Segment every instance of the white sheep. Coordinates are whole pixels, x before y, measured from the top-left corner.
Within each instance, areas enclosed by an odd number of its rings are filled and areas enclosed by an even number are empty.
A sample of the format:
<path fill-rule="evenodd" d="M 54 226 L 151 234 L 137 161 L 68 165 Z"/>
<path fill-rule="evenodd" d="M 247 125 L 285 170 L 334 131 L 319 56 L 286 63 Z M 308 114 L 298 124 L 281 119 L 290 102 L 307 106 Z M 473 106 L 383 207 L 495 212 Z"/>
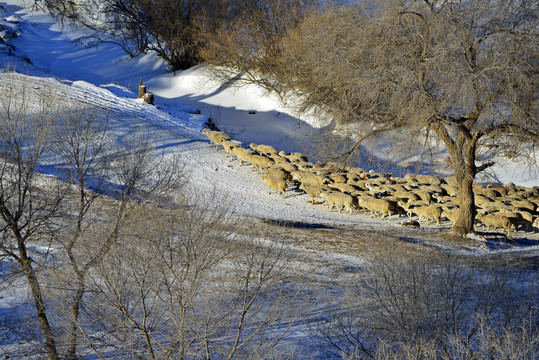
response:
<path fill-rule="evenodd" d="M 298 170 L 297 166 L 293 164 L 289 163 L 279 163 L 279 167 L 288 172 L 291 173 Z"/>
<path fill-rule="evenodd" d="M 299 189 L 303 190 L 307 195 L 311 197 L 311 203 L 314 204 L 316 203 L 315 200 L 316 197 L 321 197 L 321 193 L 327 189 L 323 186 L 320 186 L 301 183 L 299 187 Z"/>
<path fill-rule="evenodd" d="M 292 179 L 292 175 L 287 171 L 279 167 L 274 165 L 274 166 L 266 168 L 261 169 L 264 173 L 264 175 L 283 179 L 285 181 L 291 181 Z"/>
<path fill-rule="evenodd" d="M 330 212 L 334 206 L 340 207 L 339 213 L 344 210 L 349 211 L 350 215 L 352 215 L 353 208 L 357 208 L 355 204 L 356 202 L 353 196 L 341 192 L 335 191 L 323 191 L 320 195 L 325 201 L 328 205 Z"/>
<path fill-rule="evenodd" d="M 458 220 L 459 210 L 460 209 L 450 209 L 452 210 L 447 209 L 443 209 L 441 216 L 443 219 L 444 217 L 447 218 L 453 225 Z"/>
<path fill-rule="evenodd" d="M 413 208 L 423 206 L 429 206 L 431 202 L 427 202 L 422 200 L 410 200 L 410 199 L 407 201 L 398 201 L 397 204 L 406 211 L 408 217 L 411 218 L 413 213 L 412 210 Z"/>
<path fill-rule="evenodd" d="M 326 184 L 329 183 L 328 179 L 325 177 L 308 173 L 304 173 L 296 172 L 293 175 L 293 180 L 299 181 L 300 183 L 304 183 L 308 184 L 321 186 Z"/>
<path fill-rule="evenodd" d="M 447 184 L 443 184 L 439 186 L 450 196 L 455 197 L 456 197 L 458 192 L 458 188 L 456 186 L 452 186 Z"/>
<path fill-rule="evenodd" d="M 434 193 L 433 192 L 432 197 L 436 202 L 441 203 L 451 202 L 455 200 L 455 198 L 448 195 L 445 195 L 445 196 L 438 193 Z"/>
<path fill-rule="evenodd" d="M 334 184 L 329 184 L 328 187 L 338 190 L 345 193 L 350 193 L 350 194 L 355 192 L 358 191 L 358 188 L 352 185 L 344 183 L 332 183 Z"/>
<path fill-rule="evenodd" d="M 302 154 L 297 152 L 292 152 L 294 153 L 287 154 L 283 151 L 280 151 L 278 154 L 282 157 L 287 159 L 291 162 L 307 162 L 308 160 L 306 156 Z"/>
<path fill-rule="evenodd" d="M 232 149 L 236 147 L 240 147 L 240 145 L 230 140 L 222 140 L 221 143 L 225 151 L 225 158 L 227 158 L 230 153 L 232 159 L 233 161 L 233 154 L 234 156 Z"/>
<path fill-rule="evenodd" d="M 423 184 L 430 185 L 438 186 L 442 184 L 442 180 L 438 177 L 430 175 L 420 175 L 422 174 L 413 176 L 414 179 Z"/>
<path fill-rule="evenodd" d="M 516 210 L 515 213 L 519 215 L 518 225 L 522 225 L 526 232 L 530 230 L 530 226 L 534 232 L 536 231 L 533 224 L 534 222 L 534 215 L 529 212 Z"/>
<path fill-rule="evenodd" d="M 290 163 L 290 160 L 287 159 L 282 157 L 277 154 L 271 153 L 267 153 L 267 156 L 271 158 L 276 164 L 289 163 Z"/>
<path fill-rule="evenodd" d="M 397 210 L 394 203 L 382 199 L 366 198 L 358 198 L 358 206 L 371 211 L 371 217 L 376 216 L 379 212 L 382 216 L 381 219 L 383 219 L 387 213 L 389 216 L 389 220 L 391 220 L 391 216 L 392 210 Z"/>
<path fill-rule="evenodd" d="M 272 189 L 277 191 L 281 191 L 283 199 L 285 198 L 285 192 L 287 188 L 287 183 L 285 180 L 276 177 L 263 175 L 262 177 L 261 175 L 261 180 L 265 182 L 269 187 L 269 194 L 271 194 Z"/>
<path fill-rule="evenodd" d="M 502 185 L 492 184 L 488 184 L 487 187 L 488 189 L 492 189 L 497 191 L 502 196 L 506 196 L 508 193 L 508 189 Z"/>
<path fill-rule="evenodd" d="M 314 170 L 314 166 L 312 163 L 308 162 L 294 162 L 294 163 L 298 168 L 298 170 L 300 170 L 304 172 L 310 172 Z"/>
<path fill-rule="evenodd" d="M 346 176 L 345 176 L 341 174 L 330 174 L 329 177 L 334 183 L 346 183 L 347 179 Z"/>
<path fill-rule="evenodd" d="M 419 221 L 424 220 L 426 220 L 428 225 L 430 222 L 431 217 L 437 221 L 437 225 L 440 225 L 441 218 L 443 210 L 443 209 L 437 206 L 432 205 L 430 206 L 421 206 L 412 208 L 411 211 L 416 214 L 419 218 Z"/>
<path fill-rule="evenodd" d="M 209 147 L 210 146 L 211 148 L 212 143 L 214 143 L 216 147 L 217 150 L 220 144 L 221 146 L 222 141 L 225 140 L 231 140 L 230 136 L 229 136 L 225 133 L 221 131 L 215 131 L 205 128 L 202 132 L 207 135 L 210 141 Z"/>
<path fill-rule="evenodd" d="M 473 190 L 474 194 L 479 194 L 492 199 L 496 198 L 501 196 L 501 194 L 497 191 L 493 189 L 487 188 L 474 188 Z"/>
<path fill-rule="evenodd" d="M 532 212 L 535 212 L 537 207 L 536 204 L 530 201 L 522 200 L 518 201 L 509 201 L 508 203 L 513 206 L 517 208 L 525 209 Z"/>
<path fill-rule="evenodd" d="M 260 173 L 260 169 L 264 167 L 268 167 L 274 165 L 274 161 L 266 157 L 259 155 L 251 154 L 247 156 L 247 161 L 252 164 L 251 165 L 252 170 L 256 169 L 258 174 Z"/>
<path fill-rule="evenodd" d="M 252 149 L 260 153 L 266 153 L 277 154 L 277 150 L 273 147 L 272 146 L 259 144 L 252 143 L 248 146 Z"/>
<path fill-rule="evenodd" d="M 430 192 L 421 190 L 413 190 L 412 192 L 416 195 L 422 200 L 424 201 L 431 202 L 432 200 L 432 195 Z"/>
<path fill-rule="evenodd" d="M 358 175 L 360 176 L 366 173 L 367 172 L 363 169 L 358 167 L 350 167 L 348 170 L 349 173 L 352 174 Z"/>
<path fill-rule="evenodd" d="M 480 215 L 476 217 L 474 225 L 477 231 L 477 223 L 483 224 L 489 230 L 491 227 L 495 229 L 501 228 L 507 231 L 507 236 L 510 236 L 510 232 L 511 226 L 517 226 L 517 223 L 513 219 L 503 215 L 499 214 L 487 214 L 485 215 Z"/>
<path fill-rule="evenodd" d="M 242 166 L 245 162 L 249 162 L 249 156 L 252 155 L 251 151 L 242 147 L 243 146 L 240 146 L 236 147 L 232 147 L 230 151 L 231 155 L 234 155 L 240 164 Z"/>

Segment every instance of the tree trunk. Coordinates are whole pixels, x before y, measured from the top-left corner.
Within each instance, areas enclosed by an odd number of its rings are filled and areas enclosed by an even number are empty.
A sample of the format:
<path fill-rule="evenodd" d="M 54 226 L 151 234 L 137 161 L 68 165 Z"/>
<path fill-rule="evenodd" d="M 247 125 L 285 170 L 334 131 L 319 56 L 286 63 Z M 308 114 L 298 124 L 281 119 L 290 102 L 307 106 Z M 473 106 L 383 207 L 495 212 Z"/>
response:
<path fill-rule="evenodd" d="M 457 221 L 453 224 L 452 231 L 463 236 L 474 231 L 475 213 L 475 201 L 473 189 L 473 182 L 478 170 L 475 165 L 476 153 L 476 145 L 480 135 L 475 136 L 465 140 L 466 136 L 461 134 L 457 143 L 458 155 L 459 161 L 455 163 L 453 167 L 455 172 L 458 186 L 458 197 L 460 204 Z"/>
<path fill-rule="evenodd" d="M 460 235 L 465 235 L 472 232 L 475 218 L 475 202 L 473 190 L 473 175 L 466 173 L 462 176 L 457 175 L 458 189 L 459 209 L 457 221 L 452 225 L 452 231 Z"/>
<path fill-rule="evenodd" d="M 66 359 L 76 359 L 76 350 L 78 338 L 79 317 L 80 313 L 80 306 L 83 297 L 85 293 L 84 279 L 79 284 L 78 288 L 75 295 L 71 308 L 69 338 L 68 349 Z"/>
<path fill-rule="evenodd" d="M 33 268 L 31 259 L 27 256 L 25 244 L 19 243 L 20 262 L 24 269 L 32 294 L 38 318 L 45 337 L 45 343 L 46 349 L 49 359 L 54 360 L 59 360 L 54 335 L 48 320 L 43 300 L 41 288 L 35 272 Z"/>

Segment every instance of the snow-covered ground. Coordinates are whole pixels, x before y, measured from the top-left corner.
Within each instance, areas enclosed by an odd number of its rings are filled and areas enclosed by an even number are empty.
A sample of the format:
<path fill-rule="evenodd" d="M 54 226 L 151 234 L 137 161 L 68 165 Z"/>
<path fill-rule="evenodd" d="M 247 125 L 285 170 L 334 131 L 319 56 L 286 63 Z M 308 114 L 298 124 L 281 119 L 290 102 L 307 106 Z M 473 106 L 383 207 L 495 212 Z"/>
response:
<path fill-rule="evenodd" d="M 401 240 L 433 245 L 444 248 L 453 246 L 436 239 L 449 225 L 438 228 L 430 225 L 418 230 L 411 230 L 397 224 L 402 220 L 395 217 L 390 221 L 374 219 L 364 216 L 328 212 L 324 206 L 307 204 L 308 197 L 293 189 L 288 191 L 285 200 L 275 194 L 269 195 L 266 186 L 254 172 L 226 159 L 224 151 L 208 147 L 208 140 L 201 132 L 209 118 L 237 141 L 247 144 L 252 142 L 268 144 L 286 152 L 301 151 L 308 148 L 309 136 L 316 132 L 319 125 L 311 118 L 299 116 L 281 105 L 278 98 L 254 86 L 235 87 L 217 83 L 211 80 L 208 66 L 201 66 L 174 74 L 168 73 L 163 61 L 150 54 L 132 60 L 118 47 L 108 44 L 83 50 L 70 42 L 70 36 L 46 14 L 29 12 L 28 0 L 0 1 L 0 32 L 6 41 L 0 45 L 0 65 L 27 75 L 19 77 L 0 72 L 0 83 L 22 81 L 53 84 L 55 89 L 66 96 L 108 110 L 114 119 L 113 134 L 120 142 L 126 134 L 143 130 L 160 155 L 178 156 L 191 173 L 192 185 L 199 192 L 209 192 L 214 190 L 229 202 L 233 213 L 239 217 L 245 216 L 270 221 L 286 221 L 298 228 L 305 226 L 324 235 L 338 228 L 353 232 L 383 232 Z M 302 256 L 316 258 L 319 264 L 333 264 L 335 273 L 346 267 L 361 267 L 361 256 L 355 251 L 348 252 L 353 246 L 345 247 L 297 244 L 290 248 Z M 517 236 L 529 239 L 525 247 L 513 247 L 500 242 L 488 249 L 456 246 L 458 250 L 468 254 L 482 254 L 519 251 L 536 257 L 539 252 L 539 234 L 521 232 Z M 537 174 L 530 174 L 517 163 L 505 162 L 495 169 L 500 180 L 527 186 L 539 185 Z M 0 312 L 12 316 L 27 294 L 19 287 L 9 287 L 19 291 L 7 293 L 3 288 L 0 297 Z M 136 90 L 141 77 L 147 87 L 155 96 L 155 107 L 136 100 Z M 0 353 L 16 346 L 17 336 L 3 331 L 0 335 Z M 46 167 L 54 176 L 54 163 Z M 6 271 L 0 262 L 0 271 Z"/>

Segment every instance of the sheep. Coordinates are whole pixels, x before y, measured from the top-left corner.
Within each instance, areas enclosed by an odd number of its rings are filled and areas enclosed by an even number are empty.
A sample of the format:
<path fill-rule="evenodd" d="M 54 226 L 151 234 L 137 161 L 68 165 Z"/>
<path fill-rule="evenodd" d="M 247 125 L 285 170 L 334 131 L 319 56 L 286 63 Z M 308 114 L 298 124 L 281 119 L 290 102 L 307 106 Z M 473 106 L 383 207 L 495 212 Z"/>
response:
<path fill-rule="evenodd" d="M 400 207 L 406 211 L 408 217 L 411 218 L 412 214 L 412 209 L 416 207 L 425 206 L 430 206 L 430 202 L 428 202 L 421 200 L 414 201 L 412 200 L 408 200 L 407 202 L 401 201 L 397 202 L 397 203 Z"/>
<path fill-rule="evenodd" d="M 485 188 L 474 188 L 473 190 L 474 194 L 478 194 L 493 199 L 501 196 L 501 194 L 493 189 Z"/>
<path fill-rule="evenodd" d="M 459 209 L 459 204 L 456 203 L 451 201 L 452 202 L 446 202 L 441 205 L 442 209 L 446 210 L 447 211 L 451 211 Z"/>
<path fill-rule="evenodd" d="M 450 196 L 444 196 L 440 194 L 436 193 L 434 193 L 433 195 L 432 193 L 432 198 L 437 201 L 435 202 L 442 203 L 451 202 L 456 198 L 454 198 Z"/>
<path fill-rule="evenodd" d="M 285 196 L 285 192 L 287 188 L 287 183 L 285 180 L 276 177 L 263 175 L 262 177 L 261 175 L 261 180 L 265 182 L 269 187 L 269 194 L 271 194 L 271 190 L 273 189 L 277 191 L 281 191 L 282 193 L 282 197 L 284 200 Z"/>
<path fill-rule="evenodd" d="M 394 192 L 394 189 L 389 185 L 383 185 L 379 183 L 370 181 L 370 182 L 365 183 L 365 186 L 371 194 L 387 192 Z"/>
<path fill-rule="evenodd" d="M 321 186 L 326 184 L 329 182 L 328 179 L 322 176 L 310 174 L 308 173 L 299 173 L 297 172 L 293 174 L 293 179 L 302 183 L 306 183 L 308 184 Z"/>
<path fill-rule="evenodd" d="M 530 213 L 526 211 L 515 211 L 519 216 L 519 218 L 518 225 L 522 225 L 526 232 L 530 231 L 530 226 L 535 233 L 535 229 L 533 225 L 534 221 L 534 216 Z"/>
<path fill-rule="evenodd" d="M 411 192 L 401 191 L 395 191 L 397 192 L 393 192 L 392 195 L 397 197 L 404 201 L 408 200 L 408 199 L 413 201 L 420 200 L 419 196 Z"/>
<path fill-rule="evenodd" d="M 458 189 L 456 186 L 452 186 L 447 184 L 443 184 L 439 186 L 443 189 L 444 189 L 447 194 L 452 197 L 456 197 L 458 193 Z"/>
<path fill-rule="evenodd" d="M 375 217 L 377 213 L 381 213 L 382 215 L 381 219 L 383 219 L 387 213 L 389 216 L 389 220 L 391 220 L 391 214 L 392 210 L 396 209 L 395 204 L 385 200 L 381 199 L 358 198 L 358 206 L 368 209 L 371 213 L 371 217 Z"/>
<path fill-rule="evenodd" d="M 348 180 L 347 183 L 348 184 L 358 187 L 362 190 L 364 191 L 368 191 L 369 190 L 366 186 L 367 180 L 360 180 L 356 181 L 352 180 Z"/>
<path fill-rule="evenodd" d="M 241 167 L 245 162 L 249 162 L 249 156 L 253 155 L 251 151 L 242 147 L 243 146 L 237 146 L 239 147 L 234 147 L 230 149 L 231 156 L 232 155 L 234 155 L 240 164 Z"/>
<path fill-rule="evenodd" d="M 318 175 L 327 176 L 329 179 L 329 175 L 333 174 L 332 173 L 330 170 L 321 168 L 316 168 L 316 167 L 311 170 L 311 172 L 314 174 Z"/>
<path fill-rule="evenodd" d="M 293 164 L 289 163 L 279 163 L 279 167 L 288 172 L 291 173 L 298 170 L 297 166 Z"/>
<path fill-rule="evenodd" d="M 300 183 L 299 189 L 303 190 L 307 195 L 311 197 L 311 204 L 315 204 L 315 198 L 317 197 L 321 197 L 322 190 L 323 191 L 325 191 L 325 187 L 316 185 L 306 184 L 302 183 L 301 185 Z"/>
<path fill-rule="evenodd" d="M 512 219 L 500 214 L 488 214 L 484 215 L 477 215 L 474 226 L 477 231 L 477 223 L 483 224 L 489 230 L 491 227 L 495 229 L 501 228 L 507 231 L 507 236 L 510 237 L 510 232 L 511 226 L 516 225 Z"/>
<path fill-rule="evenodd" d="M 421 190 L 415 190 L 411 192 L 418 196 L 421 200 L 426 201 L 430 203 L 432 200 L 432 195 L 430 192 Z"/>
<path fill-rule="evenodd" d="M 345 193 L 352 193 L 358 190 L 358 188 L 352 185 L 344 183 L 333 183 L 335 184 L 330 184 L 328 185 L 330 188 L 338 190 Z"/>
<path fill-rule="evenodd" d="M 290 163 L 290 161 L 289 160 L 278 155 L 272 153 L 268 153 L 268 155 L 267 156 L 273 160 L 276 164 L 286 163 Z"/>
<path fill-rule="evenodd" d="M 323 191 L 320 195 L 325 201 L 328 205 L 330 211 L 336 206 L 341 207 L 339 211 L 340 213 L 344 210 L 349 211 L 350 215 L 352 215 L 353 208 L 357 208 L 354 197 L 350 195 L 341 192 L 331 191 Z"/>
<path fill-rule="evenodd" d="M 445 182 L 447 184 L 451 186 L 455 186 L 455 188 L 458 184 L 457 180 L 455 176 L 449 176 L 451 177 L 446 177 L 443 179 Z"/>
<path fill-rule="evenodd" d="M 442 184 L 442 180 L 438 177 L 430 175 L 416 175 L 412 178 L 414 178 L 420 183 L 428 185 L 433 185 L 438 186 Z"/>
<path fill-rule="evenodd" d="M 297 169 L 305 172 L 309 172 L 312 171 L 314 167 L 312 163 L 306 162 L 297 162 L 293 163 L 299 168 Z"/>
<path fill-rule="evenodd" d="M 405 186 L 401 184 L 395 183 L 396 184 L 388 185 L 384 185 L 387 187 L 391 189 L 392 189 L 393 192 L 408 192 L 408 191 Z"/>
<path fill-rule="evenodd" d="M 276 154 L 278 153 L 276 149 L 274 147 L 267 145 L 261 145 L 253 143 L 252 143 L 248 146 L 252 149 L 260 153 L 267 153 Z"/>
<path fill-rule="evenodd" d="M 230 153 L 232 159 L 232 155 L 234 155 L 232 149 L 236 147 L 240 147 L 240 145 L 230 140 L 224 140 L 222 141 L 221 142 L 221 146 L 222 145 L 225 151 L 225 158 L 227 158 Z"/>
<path fill-rule="evenodd" d="M 487 187 L 487 189 L 492 189 L 497 191 L 502 196 L 506 196 L 508 192 L 508 189 L 503 186 L 504 185 L 488 184 Z"/>
<path fill-rule="evenodd" d="M 308 162 L 308 160 L 306 156 L 305 155 L 298 152 L 294 152 L 289 154 L 287 154 L 283 151 L 282 151 L 278 153 L 280 156 L 287 159 L 291 162 Z"/>
<path fill-rule="evenodd" d="M 401 206 L 398 205 L 398 202 L 401 201 L 400 198 L 393 196 L 390 195 L 383 198 L 384 200 L 389 201 L 394 211 L 395 209 L 398 213 L 399 217 L 401 217 L 404 210 Z"/>
<path fill-rule="evenodd" d="M 534 213 L 537 207 L 536 204 L 530 201 L 509 201 L 509 205 L 511 205 L 517 208 L 520 208 L 525 209 Z"/>
<path fill-rule="evenodd" d="M 483 209 L 487 212 L 507 211 L 511 211 L 515 208 L 513 206 L 500 202 L 495 201 L 497 202 L 486 202 L 476 205 L 480 208 Z"/>
<path fill-rule="evenodd" d="M 450 210 L 448 209 L 443 209 L 441 216 L 443 219 L 444 217 L 446 218 L 453 224 L 457 221 L 459 213 L 459 210 L 457 209 Z"/>
<path fill-rule="evenodd" d="M 262 169 L 264 173 L 264 175 L 283 179 L 285 181 L 291 181 L 292 179 L 292 175 L 287 171 L 277 166 L 271 166 L 273 167 L 264 168 Z"/>
<path fill-rule="evenodd" d="M 348 170 L 349 173 L 352 174 L 357 175 L 361 175 L 367 172 L 363 169 L 358 167 L 350 167 Z"/>
<path fill-rule="evenodd" d="M 432 194 L 436 194 L 443 195 L 446 193 L 444 189 L 443 188 L 439 186 L 429 185 L 421 185 L 420 188 L 420 190 L 429 192 Z"/>
<path fill-rule="evenodd" d="M 230 141 L 231 139 L 227 134 L 221 131 L 215 131 L 205 128 L 202 132 L 207 135 L 210 141 L 210 142 L 209 146 L 211 147 L 212 143 L 214 143 L 216 147 L 217 150 L 220 144 L 221 146 L 222 141 L 225 140 Z"/>
<path fill-rule="evenodd" d="M 474 196 L 474 201 L 478 206 L 482 206 L 493 202 L 493 200 L 483 195 L 478 194 Z"/>
<path fill-rule="evenodd" d="M 443 209 L 437 206 L 432 205 L 430 206 L 424 206 L 414 207 L 414 208 L 410 210 L 419 217 L 419 221 L 424 220 L 428 221 L 427 222 L 428 225 L 431 217 L 437 221 L 437 225 L 440 225 L 441 216 L 442 216 Z"/>
<path fill-rule="evenodd" d="M 332 174 L 328 177 L 335 183 L 346 183 L 347 180 L 346 176 L 339 174 Z"/>
<path fill-rule="evenodd" d="M 511 222 L 515 229 L 515 231 L 518 231 L 518 226 L 520 222 L 522 219 L 521 215 L 517 212 L 513 211 L 508 211 L 504 210 L 497 213 L 495 214 L 500 215 L 507 217 Z"/>
<path fill-rule="evenodd" d="M 248 158 L 248 162 L 250 162 L 252 166 L 251 167 L 252 170 L 256 169 L 258 174 L 260 173 L 260 169 L 264 167 L 268 167 L 274 164 L 273 160 L 270 159 L 266 157 L 260 155 L 256 155 L 252 154 L 254 155 L 248 155 L 247 160 Z"/>

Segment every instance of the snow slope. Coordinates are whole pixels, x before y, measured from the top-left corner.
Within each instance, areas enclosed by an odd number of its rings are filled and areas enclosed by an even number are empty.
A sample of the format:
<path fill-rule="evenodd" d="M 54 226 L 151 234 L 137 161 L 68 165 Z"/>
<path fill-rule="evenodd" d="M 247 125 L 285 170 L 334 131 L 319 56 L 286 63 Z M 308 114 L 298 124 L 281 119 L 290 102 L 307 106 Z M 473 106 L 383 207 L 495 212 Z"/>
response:
<path fill-rule="evenodd" d="M 0 24 L 5 31 L 12 31 L 8 42 L 0 45 L 0 63 L 27 75 L 0 74 L 0 83 L 30 82 L 36 86 L 45 82 L 52 85 L 63 96 L 108 110 L 113 118 L 113 135 L 120 143 L 126 135 L 139 131 L 144 132 L 152 142 L 159 156 L 179 156 L 191 174 L 193 191 L 209 193 L 215 191 L 223 201 L 229 203 L 235 215 L 290 222 L 298 226 L 304 225 L 327 232 L 336 227 L 357 231 L 376 231 L 382 229 L 398 238 L 407 239 L 418 235 L 398 225 L 399 220 L 395 217 L 390 221 L 330 212 L 321 205 L 314 206 L 307 203 L 308 197 L 293 189 L 288 191 L 285 200 L 275 194 L 269 195 L 267 187 L 249 167 L 225 159 L 225 152 L 209 147 L 207 139 L 201 132 L 209 118 L 237 141 L 247 144 L 251 142 L 268 144 L 286 152 L 301 151 L 308 147 L 309 135 L 319 130 L 312 118 L 302 118 L 282 106 L 277 98 L 254 86 L 236 88 L 210 81 L 207 65 L 174 74 L 166 73 L 166 65 L 152 54 L 131 60 L 117 47 L 107 44 L 88 49 L 81 49 L 69 42 L 69 36 L 46 14 L 30 12 L 24 0 L 0 1 Z M 537 174 L 529 174 L 517 163 L 508 162 L 496 169 L 500 180 L 528 186 L 539 185 Z M 298 245 L 294 250 L 308 253 L 325 261 L 338 263 L 342 266 L 361 267 L 361 258 L 353 254 L 310 252 Z M 15 311 L 16 305 L 25 295 L 20 292 L 8 293 L 1 290 L 0 311 Z M 151 106 L 136 100 L 136 88 L 140 78 L 156 96 L 156 106 Z M 448 225 L 438 228 L 431 225 L 426 227 L 419 243 L 448 229 Z M 525 234 L 535 243 L 521 250 L 537 254 L 539 234 Z M 16 336 L 0 331 L 0 342 L 9 347 L 17 340 Z M 53 161 L 45 168 L 54 176 L 55 165 Z M 465 248 L 466 253 L 486 253 L 486 249 L 472 250 Z"/>
<path fill-rule="evenodd" d="M 211 79 L 208 66 L 200 66 L 175 74 L 167 73 L 165 64 L 150 54 L 132 60 L 118 48 L 107 44 L 87 49 L 78 49 L 69 41 L 75 34 L 59 27 L 47 14 L 30 12 L 24 0 L 0 1 L 0 25 L 11 30 L 15 34 L 0 50 L 0 62 L 28 75 L 25 81 L 38 82 L 53 82 L 58 91 L 74 99 L 109 110 L 115 120 L 113 131 L 119 142 L 127 134 L 142 130 L 163 156 L 179 156 L 192 174 L 192 182 L 197 191 L 205 192 L 214 191 L 226 198 L 236 215 L 316 224 L 343 225 L 359 229 L 389 228 L 398 233 L 402 231 L 396 219 L 390 222 L 373 219 L 363 216 L 351 216 L 328 211 L 321 206 L 313 206 L 307 203 L 307 196 L 294 189 L 289 190 L 284 200 L 278 195 L 269 195 L 265 184 L 261 182 L 256 174 L 234 162 L 225 159 L 225 153 L 208 147 L 208 141 L 201 132 L 209 118 L 237 141 L 247 144 L 251 142 L 268 144 L 287 152 L 304 150 L 309 144 L 309 136 L 318 131 L 318 126 L 312 118 L 301 118 L 281 105 L 277 97 L 253 85 L 238 88 L 225 84 L 217 83 Z M 497 176 L 503 180 L 529 186 L 539 185 L 537 174 L 528 174 L 520 164 L 505 161 Z M 156 107 L 135 100 L 136 90 L 140 77 L 156 97 Z M 3 81 L 23 81 L 23 76 L 17 79 Z"/>

